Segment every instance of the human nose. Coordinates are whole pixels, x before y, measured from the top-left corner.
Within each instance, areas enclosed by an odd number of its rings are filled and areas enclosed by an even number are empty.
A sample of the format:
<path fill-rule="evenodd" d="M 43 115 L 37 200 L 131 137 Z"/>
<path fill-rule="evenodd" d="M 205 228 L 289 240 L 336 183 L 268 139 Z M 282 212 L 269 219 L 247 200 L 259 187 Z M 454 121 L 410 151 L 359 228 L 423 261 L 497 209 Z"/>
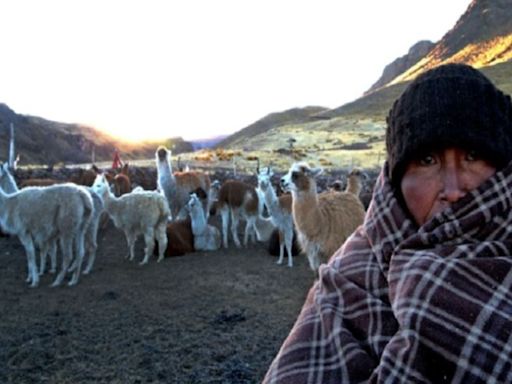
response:
<path fill-rule="evenodd" d="M 467 189 L 465 185 L 463 176 L 455 168 L 449 167 L 442 172 L 442 185 L 441 198 L 445 200 L 450 203 L 455 202 L 461 198 L 467 193 Z"/>

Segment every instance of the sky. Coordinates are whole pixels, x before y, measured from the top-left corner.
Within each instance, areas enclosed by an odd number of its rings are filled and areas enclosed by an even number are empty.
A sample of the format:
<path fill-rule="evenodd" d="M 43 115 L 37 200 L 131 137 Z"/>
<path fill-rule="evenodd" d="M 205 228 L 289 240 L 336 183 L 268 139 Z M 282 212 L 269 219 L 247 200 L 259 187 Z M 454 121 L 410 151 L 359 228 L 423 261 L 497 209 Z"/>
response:
<path fill-rule="evenodd" d="M 411 46 L 420 40 L 438 41 L 451 29 L 470 4 L 469 0 L 173 0 L 0 0 L 0 48 L 0 102 L 6 104 L 17 113 L 37 116 L 55 121 L 88 125 L 117 137 L 133 141 L 160 139 L 181 136 L 185 141 L 234 133 L 268 114 L 297 107 L 316 106 L 335 108 L 358 98 L 380 77 L 385 66 L 408 51 Z"/>

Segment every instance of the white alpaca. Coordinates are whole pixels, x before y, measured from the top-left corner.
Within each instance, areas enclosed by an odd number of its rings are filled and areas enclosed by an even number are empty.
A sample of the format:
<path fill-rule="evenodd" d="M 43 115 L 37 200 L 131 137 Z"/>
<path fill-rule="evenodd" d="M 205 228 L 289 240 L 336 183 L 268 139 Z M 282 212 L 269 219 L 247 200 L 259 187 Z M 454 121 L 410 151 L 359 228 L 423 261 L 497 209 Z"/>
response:
<path fill-rule="evenodd" d="M 269 167 L 259 172 L 258 177 L 258 181 L 259 189 L 263 192 L 264 200 L 266 206 L 273 224 L 278 229 L 279 233 L 280 252 L 277 264 L 282 264 L 284 259 L 284 249 L 285 247 L 288 257 L 288 266 L 293 267 L 292 246 L 294 231 L 294 227 L 292 211 L 292 197 L 288 194 L 283 195 L 278 198 L 274 189 L 271 184 L 271 178 L 273 174 L 272 170 Z"/>
<path fill-rule="evenodd" d="M 339 248 L 358 226 L 362 224 L 365 212 L 362 204 L 358 197 L 350 192 L 328 192 L 317 195 L 315 177 L 322 172 L 322 168 L 310 168 L 307 163 L 294 163 L 286 175 L 281 178 L 281 185 L 284 190 L 290 190 L 292 194 L 292 213 L 300 245 L 307 255 L 311 267 L 316 273 L 321 261 L 321 257 L 328 258 Z"/>
<path fill-rule="evenodd" d="M 196 194 L 192 193 L 190 197 L 187 207 L 191 220 L 192 231 L 194 238 L 194 246 L 195 250 L 213 251 L 219 249 L 221 245 L 221 238 L 220 231 L 215 227 L 207 223 L 206 215 L 205 215 L 202 203 L 199 199 Z"/>
<path fill-rule="evenodd" d="M 57 241 L 52 241 L 48 245 L 46 241 L 41 244 L 37 243 L 33 244 L 39 249 L 40 253 L 40 262 L 39 275 L 44 274 L 46 256 L 49 252 L 51 261 L 51 266 L 50 273 L 56 273 L 56 269 Z M 10 172 L 9 168 L 7 163 L 3 163 L 0 169 L 0 188 L 8 194 L 14 193 L 19 191 L 19 189 L 14 178 Z M 30 279 L 30 271 L 28 274 L 27 281 L 31 280 Z"/>
<path fill-rule="evenodd" d="M 189 199 L 189 194 L 201 190 L 207 197 L 210 189 L 210 180 L 208 175 L 202 172 L 193 172 L 195 171 L 173 173 L 171 163 L 171 151 L 160 145 L 155 154 L 157 170 L 157 182 L 158 188 L 166 197 L 170 208 L 173 220 L 186 216 L 185 207 Z M 207 209 L 205 201 L 204 209 Z"/>
<path fill-rule="evenodd" d="M 85 254 L 84 258 L 88 258 L 88 264 L 82 273 L 87 274 L 91 271 L 95 259 L 97 248 L 97 236 L 100 218 L 103 211 L 103 203 L 100 197 L 89 187 L 84 187 L 91 196 L 93 203 L 94 211 L 90 223 L 87 228 L 84 239 Z M 43 275 L 45 271 L 46 261 L 46 257 L 49 252 L 51 264 L 50 273 L 55 273 L 57 261 L 57 242 L 53 241 L 49 246 L 49 251 L 43 251 L 47 244 L 35 244 L 40 250 L 40 262 L 39 275 Z M 13 177 L 8 169 L 6 162 L 0 169 L 0 187 L 7 193 L 11 193 L 20 191 Z M 75 259 L 74 264 L 70 267 L 70 271 L 74 270 L 77 266 L 78 259 Z"/>
<path fill-rule="evenodd" d="M 139 263 L 142 265 L 147 263 L 154 250 L 155 244 L 155 238 L 158 242 L 158 263 L 163 259 L 165 250 L 167 246 L 167 238 L 166 231 L 167 219 L 170 213 L 166 199 L 163 195 L 155 191 L 141 191 L 134 193 L 125 194 L 116 198 L 109 188 L 108 182 L 103 174 L 98 175 L 92 187 L 102 198 L 105 210 L 113 221 L 115 226 L 123 231 L 129 248 L 129 255 L 130 260 L 134 260 L 135 253 L 134 248 L 138 236 L 143 235 L 145 242 L 145 254 L 144 259 Z"/>
<path fill-rule="evenodd" d="M 62 268 L 51 286 L 58 286 L 62 282 L 74 257 L 78 258 L 78 264 L 68 285 L 75 285 L 78 281 L 81 268 L 81 262 L 84 256 L 84 236 L 93 214 L 93 203 L 91 197 L 83 188 L 70 183 L 43 187 L 28 187 L 8 195 L 0 188 L 0 223 L 3 229 L 13 235 L 17 235 L 25 249 L 27 255 L 28 275 L 27 281 L 35 288 L 39 282 L 39 275 L 36 264 L 35 246 L 39 245 L 42 255 L 46 255 L 53 242 L 59 241 L 63 257 Z M 73 258 L 73 248 L 75 248 L 75 254 Z"/>

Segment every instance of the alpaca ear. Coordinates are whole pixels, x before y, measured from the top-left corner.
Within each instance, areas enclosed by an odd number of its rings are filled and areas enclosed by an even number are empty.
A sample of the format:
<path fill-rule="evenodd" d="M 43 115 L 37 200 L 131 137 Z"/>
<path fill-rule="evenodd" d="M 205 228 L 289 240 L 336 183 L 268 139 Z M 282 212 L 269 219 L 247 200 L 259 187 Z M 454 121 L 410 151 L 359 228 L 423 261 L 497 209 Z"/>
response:
<path fill-rule="evenodd" d="M 315 178 L 321 174 L 323 173 L 323 168 L 319 167 L 314 167 L 316 168 L 310 168 L 309 173 L 310 171 L 311 176 Z"/>

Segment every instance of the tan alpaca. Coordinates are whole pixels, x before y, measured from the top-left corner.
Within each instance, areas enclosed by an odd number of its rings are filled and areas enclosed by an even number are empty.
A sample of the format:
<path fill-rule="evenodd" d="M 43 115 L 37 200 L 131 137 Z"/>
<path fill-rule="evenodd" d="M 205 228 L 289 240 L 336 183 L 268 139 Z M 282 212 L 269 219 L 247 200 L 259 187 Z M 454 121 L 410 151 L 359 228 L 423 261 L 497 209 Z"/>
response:
<path fill-rule="evenodd" d="M 339 192 L 333 191 L 317 194 L 315 177 L 322 172 L 322 168 L 310 168 L 308 164 L 303 162 L 293 164 L 288 173 L 281 178 L 281 187 L 292 192 L 292 214 L 301 247 L 306 254 L 311 268 L 316 272 L 321 262 L 326 260 L 339 248 L 358 226 L 362 224 L 365 212 L 362 203 L 356 195 L 350 192 Z"/>

